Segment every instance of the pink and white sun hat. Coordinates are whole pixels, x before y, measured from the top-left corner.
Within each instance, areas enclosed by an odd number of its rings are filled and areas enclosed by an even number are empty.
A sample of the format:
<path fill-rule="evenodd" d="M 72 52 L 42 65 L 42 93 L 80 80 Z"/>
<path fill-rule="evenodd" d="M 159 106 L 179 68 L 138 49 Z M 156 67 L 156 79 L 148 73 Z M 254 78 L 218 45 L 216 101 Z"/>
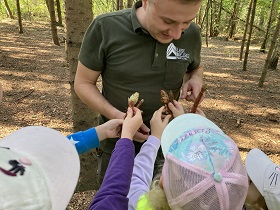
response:
<path fill-rule="evenodd" d="M 280 166 L 274 163 L 265 153 L 260 150 L 255 148 L 255 149 L 250 150 L 245 160 L 245 164 L 247 172 L 250 178 L 261 194 L 264 198 L 267 206 L 269 210 L 280 210 Z"/>
<path fill-rule="evenodd" d="M 43 126 L 29 126 L 18 130 L 0 140 L 0 210 L 24 209 L 33 210 L 61 210 L 66 208 L 74 192 L 78 180 L 80 169 L 79 157 L 74 145 L 63 135 L 57 131 Z"/>
<path fill-rule="evenodd" d="M 163 186 L 169 205 L 173 209 L 193 209 L 198 210 L 202 209 L 213 210 L 231 210 L 236 209 L 241 210 L 246 198 L 248 187 L 248 179 L 246 171 L 241 159 L 238 148 L 234 141 L 229 137 L 215 124 L 203 116 L 196 114 L 185 114 L 175 118 L 169 123 L 162 134 L 161 144 L 163 153 L 165 157 L 165 161 L 162 174 Z"/>

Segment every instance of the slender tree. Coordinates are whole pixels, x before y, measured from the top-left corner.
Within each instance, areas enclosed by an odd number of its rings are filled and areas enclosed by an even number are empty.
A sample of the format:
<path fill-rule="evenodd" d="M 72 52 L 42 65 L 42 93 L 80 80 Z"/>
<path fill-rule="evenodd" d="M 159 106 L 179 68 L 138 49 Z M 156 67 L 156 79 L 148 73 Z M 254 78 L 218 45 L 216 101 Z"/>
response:
<path fill-rule="evenodd" d="M 58 26 L 63 26 L 62 21 L 62 16 L 61 11 L 60 0 L 56 0 L 56 8 L 58 21 L 57 22 Z"/>
<path fill-rule="evenodd" d="M 253 0 L 252 9 L 250 24 L 250 27 L 248 37 L 246 48 L 244 59 L 243 66 L 243 71 L 246 71 L 247 66 L 247 62 L 249 53 L 249 49 L 251 41 L 251 39 L 253 28 L 254 21 L 256 8 L 257 0 Z"/>
<path fill-rule="evenodd" d="M 269 63 L 270 60 L 276 43 L 277 41 L 277 39 L 279 35 L 280 25 L 280 14 L 279 14 L 277 23 L 271 43 L 269 51 L 268 50 L 267 58 L 266 58 L 262 73 L 260 78 L 258 86 L 261 87 L 263 87 L 264 82 L 267 74 Z"/>
<path fill-rule="evenodd" d="M 7 0 L 4 0 L 4 2 L 8 16 L 12 19 L 15 19 L 10 8 L 8 3 Z"/>
<path fill-rule="evenodd" d="M 233 11 L 231 15 L 229 29 L 228 39 L 232 39 L 234 35 L 236 27 L 236 25 L 238 18 L 237 20 L 238 10 L 238 5 L 240 4 L 240 0 L 235 0 L 234 5 Z"/>
<path fill-rule="evenodd" d="M 273 13 L 274 13 L 276 0 L 272 0 L 271 5 L 270 13 L 267 25 L 266 31 L 261 47 L 260 52 L 261 52 L 265 53 L 267 40 L 268 40 L 270 29 L 272 21 Z"/>
<path fill-rule="evenodd" d="M 16 0 L 17 11 L 18 19 L 19 29 L 19 33 L 22 34 L 23 32 L 22 20 L 21 13 L 20 3 L 19 0 Z"/>
<path fill-rule="evenodd" d="M 57 31 L 57 24 L 55 15 L 54 0 L 48 0 L 48 5 L 50 17 L 51 22 L 50 26 L 51 24 L 51 29 L 53 42 L 54 44 L 59 46 L 60 45 Z"/>

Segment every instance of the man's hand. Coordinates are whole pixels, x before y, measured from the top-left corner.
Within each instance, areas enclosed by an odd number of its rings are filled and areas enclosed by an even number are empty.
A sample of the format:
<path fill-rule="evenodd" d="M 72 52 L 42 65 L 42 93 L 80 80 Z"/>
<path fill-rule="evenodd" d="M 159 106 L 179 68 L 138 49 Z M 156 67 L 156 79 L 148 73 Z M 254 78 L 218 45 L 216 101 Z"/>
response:
<path fill-rule="evenodd" d="M 199 67 L 192 72 L 191 76 L 187 75 L 185 76 L 184 80 L 185 82 L 182 88 L 182 92 L 181 97 L 182 99 L 186 99 L 188 101 L 192 101 L 194 102 L 201 90 L 203 83 L 203 68 L 201 67 Z M 201 101 L 202 101 L 204 97 L 202 97 Z"/>

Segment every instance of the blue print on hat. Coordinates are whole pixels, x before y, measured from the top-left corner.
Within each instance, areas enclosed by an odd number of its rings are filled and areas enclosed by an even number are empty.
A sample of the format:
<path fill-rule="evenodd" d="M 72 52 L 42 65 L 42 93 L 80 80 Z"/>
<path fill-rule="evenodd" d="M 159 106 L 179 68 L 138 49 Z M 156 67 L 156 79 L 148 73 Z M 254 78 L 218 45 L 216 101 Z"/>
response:
<path fill-rule="evenodd" d="M 219 172 L 224 165 L 227 160 L 229 160 L 233 153 L 235 145 L 232 139 L 230 138 L 222 132 L 212 129 L 206 128 L 208 129 L 197 129 L 185 132 L 178 138 L 172 143 L 169 149 L 169 154 L 171 154 L 179 160 L 189 164 L 193 164 L 203 169 L 212 173 Z"/>

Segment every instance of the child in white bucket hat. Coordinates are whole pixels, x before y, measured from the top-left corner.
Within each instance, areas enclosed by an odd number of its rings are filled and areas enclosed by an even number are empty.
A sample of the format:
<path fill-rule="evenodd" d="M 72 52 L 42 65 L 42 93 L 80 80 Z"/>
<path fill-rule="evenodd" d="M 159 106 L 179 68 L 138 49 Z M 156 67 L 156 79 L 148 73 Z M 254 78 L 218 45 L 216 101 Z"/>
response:
<path fill-rule="evenodd" d="M 256 148 L 251 150 L 250 150 L 245 160 L 245 164 L 248 175 L 251 181 L 252 181 L 249 187 L 248 195 L 247 196 L 245 205 L 247 210 L 252 209 L 259 209 L 280 210 L 280 166 L 276 164 L 263 152 Z"/>
<path fill-rule="evenodd" d="M 230 138 L 215 124 L 203 116 L 196 114 L 184 114 L 177 117 L 170 122 L 163 131 L 161 139 L 154 140 L 153 145 L 148 148 L 146 153 L 142 147 L 140 152 L 136 157 L 133 172 L 132 180 L 128 196 L 129 200 L 129 209 L 148 210 L 166 209 L 195 210 L 205 209 L 210 210 L 241 210 L 244 204 L 248 188 L 248 179 L 246 171 L 241 159 L 238 148 L 234 141 Z M 161 144 L 165 160 L 161 177 L 157 184 L 151 187 L 153 166 L 155 155 Z"/>
<path fill-rule="evenodd" d="M 80 169 L 79 158 L 77 151 L 67 138 L 57 131 L 52 129 L 40 126 L 30 126 L 18 130 L 0 140 L 0 210 L 12 210 L 16 209 L 27 210 L 62 210 L 66 208 L 71 198 L 77 183 Z"/>

